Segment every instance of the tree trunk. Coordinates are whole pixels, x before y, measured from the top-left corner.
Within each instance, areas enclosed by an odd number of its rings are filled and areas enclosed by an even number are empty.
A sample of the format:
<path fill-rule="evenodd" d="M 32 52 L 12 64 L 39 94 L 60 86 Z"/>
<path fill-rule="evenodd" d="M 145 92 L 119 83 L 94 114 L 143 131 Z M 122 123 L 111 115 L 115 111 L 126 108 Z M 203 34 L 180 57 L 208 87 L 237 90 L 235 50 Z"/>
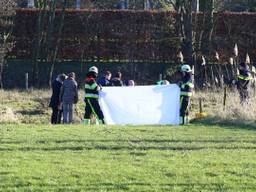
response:
<path fill-rule="evenodd" d="M 32 71 L 32 83 L 33 87 L 38 86 L 39 82 L 39 73 L 38 60 L 40 56 L 41 48 L 43 37 L 43 26 L 45 14 L 46 8 L 46 2 L 44 1 L 39 1 L 40 9 L 38 17 L 37 26 L 37 35 L 35 40 L 34 38 L 35 44 L 35 46 L 33 55 L 33 59 L 32 64 L 33 62 Z"/>
<path fill-rule="evenodd" d="M 4 66 L 6 61 L 5 58 L 8 50 L 11 50 L 13 46 L 13 44 L 10 38 L 13 30 L 13 22 L 15 15 L 16 11 L 15 13 L 16 4 L 15 0 L 7 0 L 5 1 L 0 1 L 0 30 L 1 28 L 0 33 L 0 89 L 3 89 L 3 76 Z"/>
<path fill-rule="evenodd" d="M 192 11 L 196 13 L 199 12 L 199 0 L 192 0 Z"/>
<path fill-rule="evenodd" d="M 55 68 L 55 64 L 57 57 L 58 52 L 61 39 L 63 27 L 64 26 L 65 12 L 67 5 L 67 0 L 64 0 L 61 14 L 61 19 L 58 31 L 56 44 L 53 54 L 52 61 L 49 73 L 48 81 L 49 87 L 51 87 L 51 83 L 54 69 Z"/>
<path fill-rule="evenodd" d="M 3 89 L 3 74 L 4 60 L 2 53 L 0 53 L 0 58 L 1 56 L 0 61 L 0 89 Z"/>
<path fill-rule="evenodd" d="M 212 49 L 211 43 L 212 41 L 212 36 L 214 25 L 214 18 L 213 20 L 214 14 L 214 0 L 208 0 L 206 3 L 205 10 L 204 27 L 203 31 L 202 38 L 200 41 L 201 45 L 201 50 L 204 55 L 210 55 L 210 53 Z"/>
<path fill-rule="evenodd" d="M 192 4 L 192 0 L 190 0 L 186 2 L 182 12 L 184 20 L 184 35 L 185 35 L 183 44 L 185 53 L 188 58 L 188 62 L 190 65 L 194 65 L 195 61 L 194 60 L 194 37 L 193 20 Z"/>

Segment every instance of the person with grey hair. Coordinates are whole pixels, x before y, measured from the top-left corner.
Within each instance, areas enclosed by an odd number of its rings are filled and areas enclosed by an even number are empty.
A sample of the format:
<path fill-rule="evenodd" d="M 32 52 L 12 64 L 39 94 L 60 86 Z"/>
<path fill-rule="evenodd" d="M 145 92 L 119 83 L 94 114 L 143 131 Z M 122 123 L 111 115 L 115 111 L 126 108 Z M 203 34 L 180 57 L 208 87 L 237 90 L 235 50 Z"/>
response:
<path fill-rule="evenodd" d="M 60 92 L 63 82 L 67 77 L 65 74 L 59 74 L 56 79 L 52 82 L 52 94 L 49 106 L 50 107 L 52 108 L 51 123 L 54 124 L 59 124 L 61 123 L 62 113 L 62 109 L 60 107 L 59 96 L 60 98 Z"/>
<path fill-rule="evenodd" d="M 69 74 L 68 73 L 68 78 L 64 81 L 61 89 L 60 98 L 60 102 L 62 103 L 63 115 L 63 122 L 64 124 L 68 124 L 72 123 L 73 120 L 74 106 L 78 101 L 78 94 L 77 83 L 75 80 L 75 73 L 73 72 Z"/>

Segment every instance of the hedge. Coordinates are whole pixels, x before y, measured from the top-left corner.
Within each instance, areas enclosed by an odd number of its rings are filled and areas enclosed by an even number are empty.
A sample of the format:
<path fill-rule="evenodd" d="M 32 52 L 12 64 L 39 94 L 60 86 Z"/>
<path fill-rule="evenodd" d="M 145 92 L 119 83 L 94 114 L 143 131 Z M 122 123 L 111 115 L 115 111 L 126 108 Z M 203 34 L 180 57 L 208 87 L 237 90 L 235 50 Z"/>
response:
<path fill-rule="evenodd" d="M 101 60 L 105 61 L 110 60 L 127 60 L 132 61 L 136 60 L 151 61 L 171 61 L 175 59 L 177 51 L 180 49 L 180 41 L 177 35 L 176 22 L 176 14 L 172 12 L 156 11 L 109 10 L 107 11 L 99 10 L 66 10 L 63 32 L 58 57 L 59 60 L 80 60 L 82 56 L 87 61 Z M 252 13 L 217 13 L 215 17 L 213 37 L 213 46 L 214 50 L 218 51 L 223 60 L 227 60 L 232 51 L 235 43 L 238 43 L 242 55 L 249 53 L 254 60 L 256 53 L 256 40 L 255 36 L 256 32 L 256 14 Z M 20 59 L 32 59 L 34 47 L 33 43 L 37 37 L 37 20 L 39 11 L 35 9 L 18 9 L 16 15 L 14 31 L 15 45 L 13 50 L 9 53 L 9 57 Z M 53 35 L 53 43 L 56 39 L 61 11 L 57 9 Z M 202 28 L 202 14 L 199 14 L 199 18 L 195 24 L 196 28 L 199 33 Z M 48 17 L 45 17 L 44 30 L 47 31 L 47 25 Z"/>

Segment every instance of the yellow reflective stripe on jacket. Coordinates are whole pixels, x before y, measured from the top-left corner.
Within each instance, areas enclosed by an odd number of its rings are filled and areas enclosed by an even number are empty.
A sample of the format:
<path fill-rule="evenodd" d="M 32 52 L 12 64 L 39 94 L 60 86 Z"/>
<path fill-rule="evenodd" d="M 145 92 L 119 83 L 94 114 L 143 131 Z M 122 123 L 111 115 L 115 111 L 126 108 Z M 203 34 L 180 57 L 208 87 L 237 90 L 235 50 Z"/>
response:
<path fill-rule="evenodd" d="M 90 93 L 86 93 L 85 96 L 85 98 L 93 98 L 98 99 L 99 97 L 99 95 Z"/>
<path fill-rule="evenodd" d="M 189 82 L 189 83 L 184 84 L 184 85 L 188 85 L 190 88 L 194 88 L 194 84 Z"/>
<path fill-rule="evenodd" d="M 93 83 L 92 85 L 86 84 L 85 85 L 85 89 L 88 89 L 93 90 L 97 87 L 97 83 Z"/>
<path fill-rule="evenodd" d="M 182 92 L 184 91 L 180 92 L 180 95 L 183 96 L 190 96 L 188 97 L 192 96 L 192 92 Z"/>
<path fill-rule="evenodd" d="M 238 78 L 244 80 L 250 80 L 252 78 L 250 76 L 246 77 L 248 76 L 239 75 Z"/>
<path fill-rule="evenodd" d="M 181 86 L 184 90 L 185 86 L 189 86 L 190 88 L 194 88 L 194 84 L 189 82 L 189 83 L 182 84 Z"/>

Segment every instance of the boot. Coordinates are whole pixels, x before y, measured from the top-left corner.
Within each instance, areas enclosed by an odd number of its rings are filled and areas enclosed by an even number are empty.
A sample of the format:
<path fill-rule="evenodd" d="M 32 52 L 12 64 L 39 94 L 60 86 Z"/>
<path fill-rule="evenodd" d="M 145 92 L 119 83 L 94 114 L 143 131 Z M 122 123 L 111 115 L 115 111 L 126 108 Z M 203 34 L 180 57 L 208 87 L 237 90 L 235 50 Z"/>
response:
<path fill-rule="evenodd" d="M 185 116 L 184 120 L 185 118 L 184 123 L 186 125 L 190 124 L 189 123 L 189 116 Z"/>
<path fill-rule="evenodd" d="M 96 125 L 100 125 L 104 124 L 104 120 L 102 119 L 96 119 Z"/>
<path fill-rule="evenodd" d="M 84 125 L 90 125 L 91 121 L 90 123 L 90 119 L 84 119 L 83 122 Z"/>
<path fill-rule="evenodd" d="M 180 117 L 180 125 L 184 125 L 185 123 L 185 117 L 181 116 Z"/>

